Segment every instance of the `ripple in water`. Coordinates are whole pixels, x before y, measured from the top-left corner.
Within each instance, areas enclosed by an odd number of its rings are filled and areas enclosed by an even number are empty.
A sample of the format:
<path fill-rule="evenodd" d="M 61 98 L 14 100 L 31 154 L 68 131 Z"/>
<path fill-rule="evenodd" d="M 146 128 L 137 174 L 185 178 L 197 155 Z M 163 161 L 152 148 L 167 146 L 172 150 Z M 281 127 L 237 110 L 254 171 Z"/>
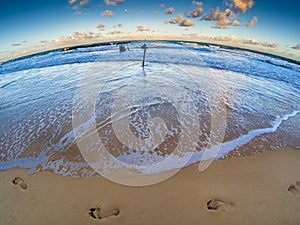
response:
<path fill-rule="evenodd" d="M 226 115 L 226 131 L 217 158 L 226 157 L 233 152 L 238 152 L 239 157 L 266 149 L 277 149 L 283 147 L 300 148 L 299 135 L 300 119 L 299 115 L 300 83 L 300 69 L 298 65 L 266 56 L 237 50 L 228 50 L 170 42 L 150 42 L 145 70 L 143 72 L 139 61 L 141 57 L 140 42 L 130 42 L 130 51 L 119 54 L 117 45 L 101 46 L 95 48 L 75 49 L 62 55 L 62 52 L 56 51 L 5 63 L 0 66 L 1 79 L 0 84 L 0 170 L 18 167 L 28 168 L 30 173 L 49 169 L 59 174 L 77 177 L 93 176 L 95 172 L 90 168 L 82 156 L 76 144 L 74 130 L 84 136 L 95 122 L 99 140 L 113 156 L 124 162 L 140 166 L 160 162 L 177 148 L 184 149 L 180 144 L 183 130 L 193 126 L 183 115 L 197 115 L 199 127 L 196 142 L 191 144 L 190 151 L 196 151 L 189 163 L 198 162 L 203 155 L 203 150 L 208 147 L 213 135 L 220 135 L 224 127 L 220 127 L 220 132 L 211 133 L 212 125 L 212 112 L 221 115 Z M 74 103 L 74 96 L 79 87 L 84 90 L 97 93 L 97 100 L 94 110 L 94 117 L 88 118 L 77 127 L 72 128 L 72 110 L 82 113 L 89 109 L 84 107 L 87 99 Z M 128 130 L 122 136 L 135 139 L 134 143 L 124 144 L 117 135 L 122 131 L 115 130 L 112 123 L 120 121 L 124 116 L 128 121 Z M 112 108 L 116 102 L 116 93 L 125 95 L 123 102 L 118 101 L 118 106 L 127 111 L 128 115 L 122 111 L 116 111 Z M 160 90 L 165 90 L 173 96 L 173 100 L 158 95 Z M 157 168 L 157 172 L 176 168 L 176 161 L 168 168 Z M 179 89 L 188 94 L 189 102 L 185 102 Z M 221 100 L 225 107 L 220 107 L 212 102 Z M 153 145 L 154 137 L 159 145 Z M 185 154 L 190 149 L 186 149 L 180 153 Z M 88 75 L 88 81 L 81 80 Z M 139 100 L 130 101 L 134 98 Z"/>

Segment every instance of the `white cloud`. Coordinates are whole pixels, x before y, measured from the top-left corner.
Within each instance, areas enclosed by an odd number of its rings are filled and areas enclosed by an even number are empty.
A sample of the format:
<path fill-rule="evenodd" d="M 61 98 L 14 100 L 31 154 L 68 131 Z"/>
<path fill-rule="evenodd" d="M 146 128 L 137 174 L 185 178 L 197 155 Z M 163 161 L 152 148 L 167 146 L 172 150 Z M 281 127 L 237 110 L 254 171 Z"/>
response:
<path fill-rule="evenodd" d="M 296 50 L 300 50 L 300 44 L 296 44 L 296 45 L 292 47 L 292 48 Z"/>
<path fill-rule="evenodd" d="M 201 2 L 196 1 L 192 1 L 193 6 L 197 7 L 190 13 L 185 12 L 187 13 L 184 14 L 188 17 L 196 18 L 201 16 L 203 12 L 203 3 Z"/>
<path fill-rule="evenodd" d="M 255 3 L 253 0 L 232 0 L 232 6 L 237 10 L 242 12 L 243 13 L 244 13 L 249 9 L 253 7 Z"/>
<path fill-rule="evenodd" d="M 109 35 L 114 35 L 121 34 L 125 33 L 121 31 L 116 30 L 118 31 L 112 31 L 106 34 L 108 34 Z"/>
<path fill-rule="evenodd" d="M 182 26 L 194 26 L 195 24 L 191 21 L 187 19 L 185 19 L 181 21 L 179 25 Z"/>
<path fill-rule="evenodd" d="M 81 8 L 88 8 L 88 6 L 89 0 L 68 0 L 69 3 L 73 5 L 72 7 L 73 11 L 74 9 L 75 11 L 80 9 Z M 77 12 L 74 14 L 82 14 L 84 13 Z"/>
<path fill-rule="evenodd" d="M 235 19 L 232 23 L 232 25 L 236 26 L 240 26 L 240 22 L 236 20 Z"/>
<path fill-rule="evenodd" d="M 149 28 L 145 28 L 144 26 L 140 25 L 139 24 L 136 28 L 138 32 L 144 32 L 145 31 L 149 32 L 152 30 Z"/>
<path fill-rule="evenodd" d="M 167 8 L 165 12 L 165 14 L 173 14 L 175 10 L 174 9 L 173 7 L 169 7 L 171 8 Z"/>
<path fill-rule="evenodd" d="M 104 30 L 105 26 L 105 25 L 101 23 L 100 22 L 97 26 L 98 29 L 103 30 Z"/>
<path fill-rule="evenodd" d="M 70 36 L 63 36 L 50 41 L 44 41 L 46 40 L 40 41 L 41 45 L 41 47 L 51 47 L 49 48 L 56 47 L 65 46 L 83 43 L 85 43 L 97 40 L 101 37 L 101 34 L 99 33 L 95 33 L 91 31 L 88 31 L 84 32 L 75 32 Z"/>
<path fill-rule="evenodd" d="M 201 20 L 216 21 L 216 26 L 213 27 L 216 28 L 227 28 L 227 26 L 232 24 L 231 20 L 229 19 L 233 19 L 235 17 L 235 13 L 228 8 L 223 9 L 225 10 L 221 10 L 218 8 L 212 8 L 209 14 L 201 18 L 203 19 Z"/>
<path fill-rule="evenodd" d="M 120 3 L 124 2 L 124 0 L 104 0 L 105 5 L 110 6 L 115 6 Z"/>
<path fill-rule="evenodd" d="M 258 19 L 255 15 L 251 20 L 249 20 L 247 24 L 246 25 L 246 26 L 250 27 L 255 25 L 257 23 Z"/>
<path fill-rule="evenodd" d="M 172 24 L 177 24 L 181 23 L 183 18 L 182 14 L 178 14 L 175 18 L 173 18 L 168 22 Z"/>
<path fill-rule="evenodd" d="M 187 19 L 183 19 L 183 18 L 182 14 L 178 14 L 177 16 L 173 18 L 169 21 L 164 21 L 165 24 L 169 23 L 172 24 L 178 24 L 180 26 L 193 26 L 195 25 L 194 22 L 191 21 Z"/>
<path fill-rule="evenodd" d="M 103 12 L 99 15 L 104 16 L 108 16 L 112 17 L 114 14 L 115 13 L 110 10 L 107 10 Z"/>
<path fill-rule="evenodd" d="M 204 3 L 193 0 L 192 3 L 198 7 L 202 7 L 204 5 L 202 4 Z"/>
<path fill-rule="evenodd" d="M 235 14 L 228 8 L 224 9 L 225 10 L 221 10 L 218 8 L 212 8 L 209 14 L 203 17 L 202 20 L 216 21 L 227 18 L 233 18 Z"/>
<path fill-rule="evenodd" d="M 275 48 L 279 45 L 276 43 L 263 42 L 261 45 L 265 47 L 274 48 Z"/>
<path fill-rule="evenodd" d="M 89 1 L 90 0 L 80 0 L 80 5 L 83 6 L 87 5 Z"/>
<path fill-rule="evenodd" d="M 201 16 L 203 12 L 203 8 L 201 7 L 197 7 L 194 11 L 190 13 L 186 13 L 186 16 L 189 17 L 196 18 Z"/>
<path fill-rule="evenodd" d="M 246 40 L 242 43 L 246 44 L 257 45 L 261 44 L 255 39 L 248 39 L 250 40 Z"/>
<path fill-rule="evenodd" d="M 89 15 L 89 13 L 80 11 L 78 10 L 77 10 L 73 12 L 75 13 L 73 14 L 78 15 L 86 15 L 84 16 Z"/>
<path fill-rule="evenodd" d="M 111 6 L 115 6 L 118 4 L 114 1 L 106 0 L 104 0 L 105 5 Z"/>
<path fill-rule="evenodd" d="M 233 36 L 226 36 L 220 35 L 220 36 L 208 38 L 211 39 L 212 39 L 216 41 L 221 41 L 234 42 L 238 42 L 239 40 L 237 37 Z"/>

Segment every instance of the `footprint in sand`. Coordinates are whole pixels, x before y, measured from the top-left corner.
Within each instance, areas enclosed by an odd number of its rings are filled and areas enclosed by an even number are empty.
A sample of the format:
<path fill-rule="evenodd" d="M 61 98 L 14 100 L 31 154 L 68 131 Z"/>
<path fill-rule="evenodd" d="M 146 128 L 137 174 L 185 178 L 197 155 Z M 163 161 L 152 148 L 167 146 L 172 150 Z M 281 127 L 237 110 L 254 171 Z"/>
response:
<path fill-rule="evenodd" d="M 18 186 L 22 189 L 20 190 L 26 190 L 28 186 L 27 185 L 22 178 L 18 177 L 16 177 L 13 181 L 12 179 L 12 183 L 16 186 Z"/>
<path fill-rule="evenodd" d="M 295 184 L 291 184 L 288 189 L 288 192 L 295 197 L 300 200 L 300 181 L 296 181 Z"/>
<path fill-rule="evenodd" d="M 119 215 L 120 211 L 119 209 L 114 209 L 105 211 L 98 207 L 94 208 L 91 208 L 89 211 L 89 216 L 90 216 L 94 219 L 101 219 L 113 216 L 115 216 Z"/>
<path fill-rule="evenodd" d="M 233 209 L 234 207 L 234 205 L 232 203 L 224 201 L 217 199 L 211 199 L 211 200 L 207 202 L 207 209 L 210 211 L 218 211 L 222 209 L 223 210 L 228 211 Z"/>

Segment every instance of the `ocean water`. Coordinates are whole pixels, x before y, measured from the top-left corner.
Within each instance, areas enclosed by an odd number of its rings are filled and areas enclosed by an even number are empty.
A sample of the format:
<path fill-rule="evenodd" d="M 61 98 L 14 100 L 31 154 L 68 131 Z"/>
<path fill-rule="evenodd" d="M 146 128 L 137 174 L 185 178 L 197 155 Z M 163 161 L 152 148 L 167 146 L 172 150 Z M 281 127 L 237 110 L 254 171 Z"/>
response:
<path fill-rule="evenodd" d="M 300 66 L 282 59 L 238 49 L 231 49 L 208 45 L 170 41 L 158 41 L 148 42 L 145 68 L 140 67 L 143 55 L 142 42 L 134 41 L 125 44 L 130 50 L 120 54 L 117 43 L 72 48 L 68 51 L 57 50 L 38 54 L 6 62 L 0 65 L 0 171 L 16 167 L 27 168 L 30 173 L 47 170 L 63 175 L 78 177 L 94 176 L 95 172 L 91 167 L 101 167 L 104 174 L 109 173 L 125 164 L 144 173 L 156 173 L 185 166 L 209 158 L 221 159 L 237 149 L 240 157 L 246 156 L 249 152 L 290 147 L 300 149 L 299 137 L 300 117 Z M 163 162 L 168 158 L 168 164 Z"/>

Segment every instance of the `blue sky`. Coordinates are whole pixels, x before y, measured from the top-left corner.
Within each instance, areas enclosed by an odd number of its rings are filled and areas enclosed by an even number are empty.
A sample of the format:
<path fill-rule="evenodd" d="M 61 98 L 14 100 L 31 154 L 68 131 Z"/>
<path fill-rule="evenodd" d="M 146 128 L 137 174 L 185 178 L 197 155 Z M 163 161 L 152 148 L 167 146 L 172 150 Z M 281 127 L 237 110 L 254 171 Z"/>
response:
<path fill-rule="evenodd" d="M 11 0 L 9 1 L 1 1 L 0 13 L 1 21 L 0 25 L 1 31 L 0 56 L 6 55 L 9 59 L 10 54 L 17 55 L 22 52 L 26 52 L 32 48 L 42 50 L 45 46 L 41 45 L 41 41 L 48 41 L 47 48 L 55 48 L 52 40 L 60 40 L 59 44 L 65 44 L 59 39 L 63 36 L 72 36 L 74 32 L 84 32 L 89 31 L 102 37 L 95 35 L 95 40 L 107 39 L 112 35 L 111 39 L 116 39 L 111 32 L 117 30 L 127 35 L 136 36 L 150 34 L 160 36 L 165 34 L 172 35 L 187 35 L 192 33 L 201 36 L 217 37 L 222 36 L 234 37 L 240 40 L 247 40 L 257 46 L 265 42 L 270 43 L 269 47 L 299 55 L 300 51 L 295 49 L 300 42 L 300 5 L 298 0 L 275 1 L 271 0 L 202 0 L 202 5 L 198 2 L 187 1 L 155 0 L 142 1 L 138 0 L 125 0 L 121 3 L 116 0 L 88 0 L 35 0 L 31 1 Z M 234 15 L 222 19 L 202 20 L 208 16 L 211 9 L 218 7 L 220 11 L 229 9 Z M 176 24 L 167 23 L 178 15 L 182 14 L 182 18 L 188 26 L 180 26 L 180 21 Z M 197 8 L 202 8 L 201 14 L 195 18 L 186 17 L 185 12 L 192 13 Z M 108 9 L 113 12 L 114 16 L 101 16 L 100 14 Z M 244 26 L 254 17 L 258 19 L 250 26 Z M 175 10 L 171 15 L 163 13 L 171 7 Z M 99 30 L 96 26 L 100 23 L 104 25 L 104 29 Z M 245 3 L 249 3 L 244 10 L 238 7 Z M 136 26 L 142 26 L 146 29 L 139 32 Z M 232 26 L 234 20 L 240 22 L 239 26 Z M 122 33 L 117 38 L 122 39 Z M 115 26 L 122 23 L 122 27 Z M 218 24 L 222 24 L 221 30 Z M 69 43 L 65 43 L 67 47 Z"/>

